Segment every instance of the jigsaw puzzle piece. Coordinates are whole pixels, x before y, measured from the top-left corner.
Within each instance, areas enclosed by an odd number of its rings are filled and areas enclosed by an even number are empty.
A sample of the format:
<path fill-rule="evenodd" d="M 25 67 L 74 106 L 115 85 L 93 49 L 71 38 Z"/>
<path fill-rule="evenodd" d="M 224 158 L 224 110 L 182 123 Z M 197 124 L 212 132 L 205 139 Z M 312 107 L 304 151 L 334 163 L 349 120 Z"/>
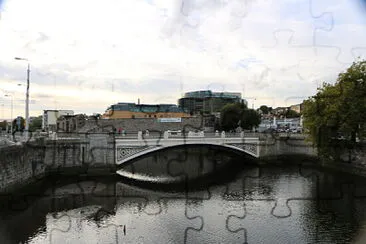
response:
<path fill-rule="evenodd" d="M 357 1 L 349 1 L 343 0 L 336 3 L 338 4 L 329 4 L 324 2 L 314 1 L 310 1 L 311 5 L 311 11 L 315 13 L 320 13 L 319 9 L 327 9 L 332 13 L 334 20 L 333 27 L 331 31 L 316 30 L 315 34 L 315 46 L 332 47 L 338 49 L 337 54 L 337 61 L 342 64 L 351 64 L 354 60 L 352 52 L 353 48 L 358 48 L 362 49 L 366 47 L 364 43 L 366 39 L 365 25 L 364 10 L 357 5 Z M 342 36 L 352 36 L 351 40 L 347 41 L 343 38 L 338 38 Z"/>
<path fill-rule="evenodd" d="M 295 200 L 311 200 L 316 199 L 316 195 L 317 183 L 311 179 L 307 178 L 300 178 L 296 171 L 297 170 L 294 166 L 291 171 L 286 171 L 289 172 L 284 174 L 283 166 L 275 166 L 271 167 L 262 168 L 260 172 L 260 177 L 250 178 L 249 177 L 245 178 L 244 185 L 245 201 L 257 201 L 261 200 L 266 201 L 273 201 L 276 203 L 269 213 L 277 217 L 284 218 L 291 216 L 292 213 L 289 207 L 289 202 Z M 306 191 L 302 189 L 307 189 Z"/>
<path fill-rule="evenodd" d="M 299 175 L 308 180 L 314 183 L 316 187 L 316 191 L 313 199 L 324 200 L 338 200 L 343 198 L 342 185 L 347 184 L 352 184 L 348 177 L 342 177 L 343 173 L 331 170 L 329 173 L 326 169 L 322 169 L 313 162 L 307 162 L 303 161 L 299 166 Z"/>
<path fill-rule="evenodd" d="M 314 46 L 308 53 L 306 56 L 301 57 L 299 64 L 298 74 L 297 75 L 299 80 L 305 84 L 311 84 L 311 86 L 303 86 L 309 88 L 301 94 L 307 94 L 307 97 L 311 96 L 317 88 L 321 87 L 324 80 L 327 81 L 335 80 L 337 78 L 336 76 L 339 72 L 339 70 L 347 68 L 347 64 L 339 63 L 337 59 L 339 54 L 338 48 L 330 46 Z"/>
<path fill-rule="evenodd" d="M 246 237 L 246 243 L 297 243 L 302 242 L 309 243 L 313 243 L 320 240 L 323 241 L 327 239 L 319 239 L 318 233 L 319 231 L 318 227 L 323 222 L 329 223 L 330 219 L 329 215 L 323 215 L 313 211 L 314 209 L 313 205 L 317 203 L 312 200 L 294 200 L 289 203 L 289 208 L 291 208 L 291 215 L 285 218 L 271 214 L 268 214 L 276 207 L 276 201 L 270 200 L 249 200 L 245 202 L 245 212 L 243 215 L 229 216 L 228 221 L 228 230 L 235 232 L 244 232 Z"/>
<path fill-rule="evenodd" d="M 159 198 L 159 203 L 155 207 L 156 212 L 147 212 L 146 206 L 149 199 L 137 196 L 127 196 L 124 194 L 119 200 L 114 223 L 120 225 L 126 226 L 126 235 L 119 239 L 119 243 L 137 243 L 142 241 L 145 243 L 170 243 L 174 242 L 181 243 L 186 243 L 187 233 L 190 229 L 199 230 L 202 225 L 202 218 L 198 217 L 191 217 L 187 215 L 187 208 L 185 199 L 163 198 Z"/>
<path fill-rule="evenodd" d="M 325 12 L 320 15 L 316 16 L 311 12 L 309 0 L 302 0 L 294 2 L 282 1 L 265 0 L 263 1 L 253 1 L 250 10 L 256 13 L 260 10 L 262 18 L 258 18 L 256 14 L 251 15 L 250 12 L 242 21 L 242 26 L 241 30 L 245 36 L 251 36 L 253 40 L 258 40 L 261 44 L 261 46 L 271 46 L 275 40 L 272 37 L 272 33 L 281 30 L 289 30 L 295 33 L 290 43 L 294 45 L 311 46 L 314 44 L 313 35 L 314 37 L 314 30 L 318 30 L 330 31 L 333 24 L 333 20 L 331 12 Z M 262 21 L 265 17 L 267 20 L 269 15 L 272 21 Z"/>
<path fill-rule="evenodd" d="M 184 199 L 184 194 L 175 193 L 166 193 L 165 195 L 159 194 L 156 191 L 139 188 L 121 183 L 117 183 L 116 186 L 117 201 L 117 205 L 123 204 L 124 205 L 132 203 L 135 208 L 143 212 L 148 215 L 157 215 L 163 211 L 163 198 L 166 198 L 166 194 L 168 194 L 171 198 Z"/>
<path fill-rule="evenodd" d="M 119 226 L 109 223 L 108 224 L 108 220 L 104 221 L 107 223 L 97 223 L 93 221 L 86 219 L 82 219 L 75 217 L 69 217 L 70 229 L 60 228 L 60 224 L 57 226 L 50 224 L 47 225 L 47 229 L 50 229 L 48 237 L 50 243 L 54 244 L 59 243 L 109 243 L 113 244 L 124 243 L 118 241 L 126 234 L 125 226 Z"/>
<path fill-rule="evenodd" d="M 223 192 L 227 189 L 223 188 L 216 188 L 212 190 L 212 197 L 208 200 L 188 200 L 188 206 L 187 215 L 197 218 L 204 216 L 203 221 L 202 228 L 189 230 L 187 234 L 187 243 L 245 243 L 245 232 L 236 232 L 228 230 L 227 218 L 232 215 L 240 215 L 244 214 L 244 203 L 242 200 L 236 201 L 223 200 Z"/>

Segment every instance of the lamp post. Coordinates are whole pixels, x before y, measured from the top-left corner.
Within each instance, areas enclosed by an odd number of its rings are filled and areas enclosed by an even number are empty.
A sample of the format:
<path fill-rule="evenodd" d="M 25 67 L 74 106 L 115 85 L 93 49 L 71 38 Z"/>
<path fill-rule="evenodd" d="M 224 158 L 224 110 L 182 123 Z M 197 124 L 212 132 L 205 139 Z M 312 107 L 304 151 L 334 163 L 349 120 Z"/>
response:
<path fill-rule="evenodd" d="M 29 101 L 29 92 L 30 74 L 30 65 L 29 60 L 25 58 L 15 57 L 15 60 L 19 60 L 26 61 L 28 62 L 27 69 L 27 81 L 26 98 L 26 103 L 25 114 L 26 118 L 25 123 L 25 132 L 26 140 L 28 140 L 29 136 Z"/>
<path fill-rule="evenodd" d="M 11 97 L 11 122 L 10 120 L 11 124 L 11 133 L 13 133 L 13 96 L 9 94 L 6 94 L 3 96 L 7 97 Z"/>
<path fill-rule="evenodd" d="M 254 111 L 254 103 L 256 100 L 256 98 L 254 98 L 252 102 L 252 108 Z"/>

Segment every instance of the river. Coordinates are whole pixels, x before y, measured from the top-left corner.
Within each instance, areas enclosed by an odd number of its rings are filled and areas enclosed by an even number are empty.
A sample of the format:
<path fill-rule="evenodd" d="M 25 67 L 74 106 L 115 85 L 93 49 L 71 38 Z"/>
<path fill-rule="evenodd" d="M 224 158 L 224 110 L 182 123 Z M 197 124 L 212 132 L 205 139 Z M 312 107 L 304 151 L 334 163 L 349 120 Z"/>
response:
<path fill-rule="evenodd" d="M 119 171 L 119 175 L 107 177 L 88 177 L 52 176 L 33 185 L 14 196 L 2 196 L 0 216 L 0 243 L 172 243 L 366 243 L 366 179 L 343 173 L 321 169 L 304 160 L 292 161 L 287 164 L 257 165 L 253 159 L 220 150 L 213 147 L 189 147 L 166 150 L 124 165 Z"/>

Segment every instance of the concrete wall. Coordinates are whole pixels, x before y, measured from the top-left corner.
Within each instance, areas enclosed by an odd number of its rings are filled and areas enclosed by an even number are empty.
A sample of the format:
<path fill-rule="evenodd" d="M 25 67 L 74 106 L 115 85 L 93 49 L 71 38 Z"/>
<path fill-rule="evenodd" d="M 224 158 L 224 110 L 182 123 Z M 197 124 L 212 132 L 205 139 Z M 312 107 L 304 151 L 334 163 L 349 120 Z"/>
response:
<path fill-rule="evenodd" d="M 273 138 L 269 137 L 261 141 L 260 152 L 260 158 L 265 159 L 274 159 L 278 157 L 288 156 L 301 155 L 308 157 L 317 157 L 317 153 L 316 148 L 312 147 L 311 143 L 306 142 L 303 138 L 285 138 L 287 137 L 279 138 Z"/>
<path fill-rule="evenodd" d="M 41 146 L 28 145 L 26 146 L 12 146 L 8 147 L 0 148 L 0 189 L 3 193 L 3 191 L 10 190 L 18 186 L 22 186 L 43 177 L 45 174 L 46 169 L 44 164 L 43 164 L 45 156 L 45 148 Z"/>
<path fill-rule="evenodd" d="M 115 160 L 114 137 L 107 134 L 92 134 L 80 140 L 74 141 L 67 140 L 30 143 L 20 146 L 15 146 L 0 148 L 0 192 L 9 191 L 24 186 L 41 178 L 49 174 L 82 174 L 93 175 L 110 174 L 115 172 Z"/>
<path fill-rule="evenodd" d="M 79 140 L 72 140 L 50 141 L 46 144 L 46 152 L 44 161 L 47 167 L 47 172 L 65 172 L 65 170 L 72 170 L 75 172 L 88 174 L 94 170 L 101 169 L 106 170 L 111 169 L 114 173 L 115 167 L 115 156 L 114 137 L 109 134 L 91 134 Z"/>

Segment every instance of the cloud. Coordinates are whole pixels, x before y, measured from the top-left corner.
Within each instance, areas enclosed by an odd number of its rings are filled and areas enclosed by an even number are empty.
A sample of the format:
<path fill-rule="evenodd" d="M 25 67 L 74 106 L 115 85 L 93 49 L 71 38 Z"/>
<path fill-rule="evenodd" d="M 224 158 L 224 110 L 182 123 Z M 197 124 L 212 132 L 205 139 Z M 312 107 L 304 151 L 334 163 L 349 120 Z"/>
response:
<path fill-rule="evenodd" d="M 196 0 L 105 0 L 54 1 L 42 0 L 22 1 L 8 0 L 2 9 L 0 25 L 0 88 L 13 91 L 18 100 L 24 98 L 24 87 L 15 85 L 25 81 L 26 63 L 13 60 L 15 55 L 29 58 L 31 65 L 31 97 L 38 99 L 31 107 L 31 114 L 35 115 L 43 110 L 58 107 L 87 113 L 102 112 L 112 103 L 137 101 L 138 96 L 145 103 L 175 103 L 184 92 L 199 89 L 221 90 L 242 92 L 244 97 L 253 99 L 255 106 L 268 103 L 284 106 L 288 97 L 299 97 L 313 93 L 321 80 L 334 79 L 353 55 L 365 53 L 362 45 L 366 39 L 364 11 L 351 1 L 341 1 L 336 4 L 331 1 L 287 0 L 242 0 L 226 1 Z M 15 113 L 24 114 L 24 109 L 18 109 Z"/>

